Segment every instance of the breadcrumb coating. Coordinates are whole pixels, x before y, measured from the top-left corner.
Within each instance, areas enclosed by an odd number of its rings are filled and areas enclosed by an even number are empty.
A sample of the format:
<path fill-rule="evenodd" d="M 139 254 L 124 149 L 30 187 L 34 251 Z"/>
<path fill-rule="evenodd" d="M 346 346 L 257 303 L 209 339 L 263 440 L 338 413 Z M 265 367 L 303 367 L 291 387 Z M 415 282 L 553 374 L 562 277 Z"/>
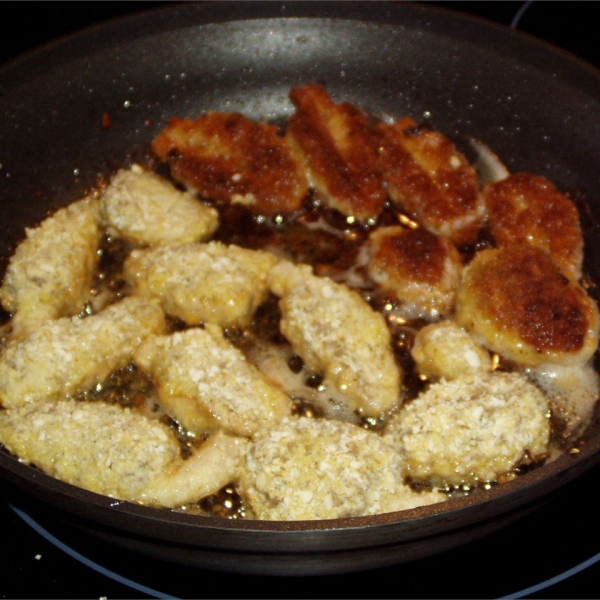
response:
<path fill-rule="evenodd" d="M 181 319 L 189 325 L 196 325 L 206 322 L 215 323 L 223 327 L 247 325 L 256 309 L 266 296 L 268 290 L 267 283 L 268 272 L 277 260 L 274 255 L 264 251 L 247 249 L 214 241 L 203 244 L 181 244 L 133 250 L 124 264 L 124 277 L 134 294 L 159 299 L 166 313 Z"/>
<path fill-rule="evenodd" d="M 208 439 L 187 459 L 182 459 L 180 445 L 170 427 L 156 419 L 149 419 L 132 409 L 114 404 L 60 400 L 25 405 L 0 412 L 0 442 L 23 462 L 34 465 L 48 474 L 73 485 L 98 493 L 123 500 L 136 501 L 155 506 L 178 507 L 217 492 L 220 488 L 236 479 L 246 441 L 220 432 Z"/>
<path fill-rule="evenodd" d="M 31 404 L 0 412 L 0 442 L 22 461 L 36 466 L 48 474 L 68 483 L 105 495 L 125 500 L 137 500 L 149 483 L 180 456 L 180 447 L 175 437 L 168 427 L 157 420 L 150 420 L 127 408 L 114 404 L 81 402 L 72 400 L 61 400 Z"/>
<path fill-rule="evenodd" d="M 331 382 L 344 396 L 349 406 L 367 416 L 377 417 L 401 403 L 401 368 L 396 364 L 391 345 L 391 335 L 383 316 L 371 308 L 358 293 L 328 278 L 313 275 L 311 267 L 304 265 L 298 265 L 282 260 L 271 270 L 269 284 L 272 292 L 279 296 L 282 315 L 280 326 L 281 331 L 311 370 L 324 373 L 326 382 Z"/>
<path fill-rule="evenodd" d="M 411 350 L 411 354 L 420 373 L 433 381 L 443 379 L 450 380 L 455 379 L 463 375 L 491 372 L 493 367 L 491 357 L 488 351 L 475 341 L 471 335 L 452 321 L 444 321 L 425 326 L 417 332 Z"/>
<path fill-rule="evenodd" d="M 104 220 L 110 232 L 131 242 L 141 245 L 185 243 L 207 240 L 217 228 L 219 223 L 218 211 L 204 204 L 188 192 L 182 192 L 162 177 L 152 172 L 146 171 L 136 164 L 130 169 L 121 169 L 113 177 L 101 197 Z"/>
<path fill-rule="evenodd" d="M 334 420 L 294 417 L 284 419 L 279 426 L 265 433 L 250 445 L 240 477 L 240 489 L 259 519 L 270 520 L 302 520 L 331 519 L 391 512 L 444 501 L 446 496 L 438 492 L 416 492 L 403 483 L 403 467 L 400 454 L 378 434 L 349 423 Z"/>
<path fill-rule="evenodd" d="M 126 366 L 133 358 L 134 349 L 149 335 L 164 332 L 166 328 L 164 315 L 157 302 L 131 297 L 109 306 L 97 314 L 84 318 L 68 317 L 46 322 L 25 340 L 10 343 L 0 356 L 0 401 L 4 407 L 13 407 L 22 404 L 60 398 L 74 394 L 101 382 L 110 372 Z"/>
<path fill-rule="evenodd" d="M 246 360 L 245 356 L 224 337 L 221 328 L 213 324 L 208 324 L 203 328 L 196 328 L 166 336 L 155 336 L 148 339 L 136 350 L 135 357 L 136 363 L 153 378 L 163 410 L 189 430 L 201 434 L 220 428 L 237 435 L 251 436 L 265 428 L 271 427 L 285 416 L 291 414 L 291 399 L 280 389 L 273 384 L 252 364 Z"/>
<path fill-rule="evenodd" d="M 97 198 L 85 198 L 57 211 L 36 227 L 26 229 L 26 239 L 19 244 L 9 263 L 0 292 L 0 301 L 5 309 L 13 314 L 12 323 L 13 337 L 22 339 L 36 330 L 38 326 L 49 320 L 78 314 L 91 296 L 90 288 L 98 259 L 97 251 L 100 243 L 100 204 Z"/>
<path fill-rule="evenodd" d="M 470 485 L 480 482 L 493 482 L 517 466 L 545 458 L 548 448 L 550 428 L 548 402 L 543 393 L 519 373 L 494 372 L 487 374 L 468 375 L 433 384 L 413 401 L 404 405 L 401 411 L 392 417 L 387 426 L 386 433 L 405 458 L 409 477 L 417 481 L 430 483 L 439 487 Z"/>
<path fill-rule="evenodd" d="M 423 228 L 406 228 L 399 226 L 390 226 L 377 229 L 370 235 L 367 246 L 369 255 L 368 274 L 378 287 L 388 293 L 392 299 L 400 302 L 397 311 L 403 318 L 416 319 L 436 320 L 453 313 L 456 291 L 461 278 L 462 266 L 460 255 L 455 247 L 448 239 L 430 232 Z"/>

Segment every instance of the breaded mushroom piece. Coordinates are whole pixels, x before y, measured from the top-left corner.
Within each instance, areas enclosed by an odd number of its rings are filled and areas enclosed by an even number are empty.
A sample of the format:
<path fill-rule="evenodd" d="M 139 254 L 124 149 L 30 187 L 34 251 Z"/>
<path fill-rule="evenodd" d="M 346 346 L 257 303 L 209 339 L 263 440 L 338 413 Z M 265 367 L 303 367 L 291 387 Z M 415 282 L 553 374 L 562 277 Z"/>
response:
<path fill-rule="evenodd" d="M 345 215 L 353 216 L 360 220 L 373 219 L 379 215 L 387 199 L 377 164 L 376 142 L 371 129 L 368 115 L 351 103 L 336 104 L 323 87 L 314 83 L 292 88 L 290 96 L 296 110 L 289 119 L 287 135 L 296 153 L 302 157 L 311 185 L 326 205 L 339 211 Z"/>
<path fill-rule="evenodd" d="M 436 381 L 442 379 L 451 380 L 467 374 L 487 373 L 493 371 L 493 364 L 489 352 L 474 340 L 472 336 L 453 321 L 448 320 L 438 323 L 429 324 L 418 331 L 411 349 L 411 354 L 420 373 L 432 381 Z"/>
<path fill-rule="evenodd" d="M 465 328 L 484 346 L 521 366 L 534 367 L 545 363 L 582 364 L 588 361 L 597 349 L 599 320 L 597 304 L 580 285 L 564 276 L 548 253 L 532 245 L 524 244 L 480 251 L 466 268 L 457 295 L 456 322 Z"/>
<path fill-rule="evenodd" d="M 134 165 L 129 169 L 122 169 L 117 172 L 101 196 L 103 217 L 110 233 L 138 245 L 185 243 L 207 240 L 217 228 L 219 223 L 218 211 L 204 204 L 190 193 L 180 191 L 172 184 L 155 173 L 143 169 L 138 165 Z"/>
<path fill-rule="evenodd" d="M 59 400 L 23 406 L 0 412 L 0 442 L 23 462 L 34 465 L 55 478 L 90 491 L 123 500 L 137 501 L 158 506 L 176 507 L 214 493 L 237 477 L 237 471 L 245 442 L 220 433 L 205 442 L 186 461 L 181 458 L 180 446 L 173 431 L 159 420 L 147 418 L 129 408 L 101 402 L 80 402 L 72 400 Z"/>
<path fill-rule="evenodd" d="M 226 485 L 237 482 L 248 445 L 247 439 L 229 435 L 222 431 L 218 431 L 213 434 L 189 457 L 184 460 L 172 461 L 165 470 L 152 479 L 138 498 L 139 501 L 153 506 L 176 507 L 199 500 L 217 492 Z"/>
<path fill-rule="evenodd" d="M 286 138 L 280 135 L 277 127 L 266 123 L 256 123 L 240 113 L 209 112 L 195 120 L 172 118 L 169 123 L 152 142 L 152 148 L 157 155 L 170 166 L 172 176 L 200 197 L 247 206 L 254 214 L 269 215 L 294 212 L 301 208 L 308 189 L 308 183 L 304 174 L 288 145 Z"/>
<path fill-rule="evenodd" d="M 330 519 L 377 514 L 408 509 L 444 501 L 448 497 L 438 492 L 416 492 L 403 483 L 403 467 L 401 456 L 376 433 L 349 423 L 334 420 L 299 417 L 287 418 L 277 427 L 265 433 L 249 445 L 244 467 L 240 471 L 240 491 L 260 520 L 307 520 Z"/>
<path fill-rule="evenodd" d="M 315 276 L 308 265 L 298 265 L 282 260 L 271 270 L 269 283 L 271 291 L 281 298 L 279 303 L 282 315 L 280 326 L 281 331 L 291 344 L 295 352 L 302 357 L 309 370 L 325 374 L 325 385 L 331 384 L 345 397 L 348 407 L 365 416 L 377 417 L 401 403 L 401 371 L 395 360 L 391 343 L 391 336 L 383 316 L 374 310 L 353 290 L 326 277 Z"/>
<path fill-rule="evenodd" d="M 428 127 L 419 127 L 413 119 L 407 117 L 392 123 L 378 123 L 375 128 L 379 136 L 379 165 L 391 199 L 403 210 L 432 232 L 445 236 L 458 245 L 473 243 L 482 225 L 485 211 L 483 200 L 479 190 L 479 182 L 476 170 L 448 137 Z"/>
<path fill-rule="evenodd" d="M 38 326 L 47 321 L 80 313 L 91 295 L 91 289 L 95 268 L 98 262 L 98 250 L 101 236 L 100 225 L 100 204 L 98 199 L 89 197 L 73 203 L 65 208 L 61 208 L 36 227 L 26 229 L 26 239 L 20 243 L 10 260 L 0 292 L 0 300 L 4 308 L 12 314 L 12 338 L 22 339 L 36 330 Z"/>
<path fill-rule="evenodd" d="M 546 457 L 550 432 L 548 403 L 545 395 L 522 375 L 517 373 L 494 372 L 488 374 L 466 375 L 453 380 L 435 383 L 409 403 L 388 422 L 385 434 L 405 457 L 408 476 L 415 481 L 429 483 L 439 487 L 470 485 L 480 482 L 494 482 L 517 466 L 542 460 Z"/>
<path fill-rule="evenodd" d="M 124 263 L 124 277 L 133 293 L 145 297 L 158 298 L 167 313 L 182 320 L 189 325 L 212 322 L 224 327 L 236 325 L 243 326 L 248 324 L 255 310 L 264 299 L 268 291 L 267 282 L 269 271 L 277 260 L 274 255 L 264 251 L 247 249 L 214 241 L 204 244 L 181 244 L 133 250 Z"/>
<path fill-rule="evenodd" d="M 68 317 L 46 322 L 25 340 L 9 343 L 0 356 L 0 403 L 5 407 L 13 407 L 28 403 L 62 398 L 84 390 L 104 380 L 110 372 L 125 367 L 132 361 L 134 349 L 149 335 L 163 333 L 166 328 L 164 313 L 156 301 L 130 297 L 108 306 L 99 313 L 85 318 Z"/>
<path fill-rule="evenodd" d="M 415 229 L 398 226 L 381 227 L 372 232 L 367 243 L 368 263 L 368 275 L 375 284 L 389 295 L 389 299 L 400 302 L 396 311 L 405 318 L 416 319 L 421 318 L 432 321 L 448 315 L 453 311 L 457 287 L 461 279 L 462 263 L 459 253 L 451 241 L 420 227 Z"/>
<path fill-rule="evenodd" d="M 251 437 L 262 429 L 271 427 L 291 412 L 291 398 L 268 380 L 242 353 L 225 338 L 220 327 L 209 323 L 203 328 L 196 328 L 163 336 L 155 336 L 148 339 L 136 350 L 135 357 L 136 364 L 150 375 L 155 384 L 160 402 L 164 411 L 188 430 L 201 435 L 220 428 L 237 435 Z"/>
<path fill-rule="evenodd" d="M 527 173 L 517 173 L 497 182 L 488 184 L 483 190 L 490 230 L 498 246 L 529 243 L 546 251 L 551 255 L 564 274 L 575 280 L 580 279 L 583 259 L 583 237 L 578 209 L 572 200 L 556 188 L 554 184 L 544 177 Z"/>

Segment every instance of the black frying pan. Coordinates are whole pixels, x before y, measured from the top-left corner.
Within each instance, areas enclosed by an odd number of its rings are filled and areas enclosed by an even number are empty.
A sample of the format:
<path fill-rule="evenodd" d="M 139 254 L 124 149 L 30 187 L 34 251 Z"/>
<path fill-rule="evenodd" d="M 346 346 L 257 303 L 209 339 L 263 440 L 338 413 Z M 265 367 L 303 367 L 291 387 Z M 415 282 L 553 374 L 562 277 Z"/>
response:
<path fill-rule="evenodd" d="M 594 218 L 600 217 L 596 160 L 600 153 L 600 79 L 594 69 L 523 35 L 451 13 L 408 3 L 342 2 L 242 3 L 228 2 L 172 5 L 92 29 L 10 63 L 0 73 L 0 147 L 3 151 L 0 184 L 0 215 L 2 268 L 26 226 L 36 223 L 49 212 L 82 196 L 103 175 L 145 152 L 148 143 L 171 115 L 196 116 L 208 109 L 242 111 L 254 118 L 284 119 L 292 110 L 286 93 L 294 85 L 312 81 L 323 82 L 334 97 L 355 102 L 373 114 L 410 115 L 419 119 L 428 112 L 432 124 L 464 146 L 471 135 L 490 145 L 512 170 L 526 170 L 547 176 L 560 187 L 586 199 Z M 201 518 L 119 502 L 64 484 L 0 453 L 0 474 L 24 501 L 45 504 L 60 519 L 90 536 L 157 558 L 215 569 L 264 574 L 324 574 L 371 568 L 418 559 L 479 538 L 527 515 L 557 491 L 600 461 L 600 425 L 594 422 L 578 455 L 571 455 L 479 495 L 400 513 L 334 521 L 274 523 Z M 594 226 L 587 228 L 588 271 L 599 280 L 597 261 L 600 239 Z M 102 114 L 109 114 L 114 126 L 102 128 Z"/>

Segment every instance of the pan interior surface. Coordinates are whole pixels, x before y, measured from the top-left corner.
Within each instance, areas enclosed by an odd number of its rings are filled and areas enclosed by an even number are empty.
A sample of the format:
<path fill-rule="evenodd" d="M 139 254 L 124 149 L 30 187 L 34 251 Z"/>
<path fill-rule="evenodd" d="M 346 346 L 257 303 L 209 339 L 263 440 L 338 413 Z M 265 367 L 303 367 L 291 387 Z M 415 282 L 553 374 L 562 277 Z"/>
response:
<path fill-rule="evenodd" d="M 600 281 L 596 157 L 600 155 L 600 76 L 586 64 L 526 36 L 446 11 L 410 3 L 360 2 L 236 3 L 179 3 L 92 28 L 14 60 L 0 71 L 0 147 L 6 150 L 0 158 L 0 273 L 25 230 L 55 210 L 85 195 L 119 167 L 145 157 L 151 141 L 173 116 L 196 117 L 208 110 L 240 112 L 252 118 L 282 123 L 294 110 L 287 94 L 291 87 L 309 82 L 323 83 L 334 97 L 355 103 L 380 118 L 410 115 L 418 121 L 425 119 L 468 152 L 468 139 L 477 138 L 494 150 L 511 171 L 537 172 L 582 200 L 589 212 L 585 217 L 587 272 L 593 280 Z M 98 539 L 164 559 L 207 568 L 272 575 L 346 572 L 413 560 L 466 543 L 525 516 L 551 494 L 599 462 L 600 454 L 600 423 L 593 422 L 577 452 L 478 495 L 399 513 L 323 522 L 244 522 L 161 511 L 107 498 L 64 484 L 0 452 L 1 473 L 22 501 L 47 506 L 62 520 Z"/>

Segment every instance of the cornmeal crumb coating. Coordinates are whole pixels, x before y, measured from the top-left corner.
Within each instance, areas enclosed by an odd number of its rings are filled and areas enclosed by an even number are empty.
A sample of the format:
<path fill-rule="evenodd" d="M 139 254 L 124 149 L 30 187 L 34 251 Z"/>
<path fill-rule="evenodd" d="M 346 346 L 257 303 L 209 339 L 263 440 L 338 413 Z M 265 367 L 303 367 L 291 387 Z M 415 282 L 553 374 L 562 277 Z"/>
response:
<path fill-rule="evenodd" d="M 281 261 L 271 271 L 269 284 L 272 292 L 279 296 L 282 315 L 280 326 L 281 331 L 311 370 L 324 373 L 326 383 L 331 382 L 344 396 L 349 407 L 366 416 L 377 417 L 401 403 L 401 373 L 393 354 L 390 333 L 383 316 L 371 308 L 358 293 L 328 278 L 313 275 L 311 267 L 304 265 L 295 265 L 287 261 Z"/>
<path fill-rule="evenodd" d="M 486 347 L 521 366 L 534 367 L 545 363 L 582 364 L 592 357 L 598 346 L 599 317 L 597 304 L 579 284 L 565 276 L 548 253 L 532 245 L 522 244 L 484 250 L 478 253 L 465 269 L 457 294 L 456 321 Z"/>
<path fill-rule="evenodd" d="M 447 496 L 438 492 L 417 493 L 404 484 L 401 455 L 376 433 L 349 423 L 334 420 L 295 417 L 284 419 L 279 426 L 265 433 L 249 446 L 245 463 L 240 475 L 240 490 L 260 520 L 302 520 L 331 519 L 391 512 L 444 501 Z"/>
<path fill-rule="evenodd" d="M 492 360 L 489 352 L 474 340 L 471 335 L 452 321 L 444 321 L 425 326 L 417 332 L 411 350 L 411 354 L 416 364 L 419 373 L 432 380 L 444 379 L 448 380 L 455 379 L 463 375 L 492 372 Z"/>
<path fill-rule="evenodd" d="M 370 235 L 367 247 L 370 256 L 368 264 L 368 274 L 378 287 L 390 295 L 390 299 L 400 302 L 396 312 L 409 319 L 422 318 L 428 320 L 437 320 L 453 311 L 457 287 L 460 281 L 462 270 L 462 262 L 458 251 L 449 239 L 437 235 L 423 228 L 412 229 L 399 226 L 390 226 L 377 229 Z"/>
<path fill-rule="evenodd" d="M 98 261 L 97 251 L 100 243 L 100 204 L 97 198 L 85 198 L 57 211 L 36 227 L 26 229 L 26 239 L 19 244 L 9 263 L 0 292 L 0 300 L 4 308 L 13 315 L 12 323 L 13 337 L 23 338 L 35 331 L 38 326 L 49 320 L 78 314 L 90 298 L 93 274 Z"/>
<path fill-rule="evenodd" d="M 220 326 L 208 324 L 203 328 L 195 328 L 165 336 L 152 336 L 138 348 L 135 354 L 135 362 L 153 378 L 163 410 L 188 430 L 200 434 L 220 428 L 232 433 L 244 436 L 252 436 L 262 429 L 271 427 L 285 416 L 291 413 L 291 398 L 272 383 L 252 364 L 246 360 L 245 356 L 224 337 Z"/>
<path fill-rule="evenodd" d="M 180 456 L 180 448 L 176 438 L 166 425 L 157 420 L 151 420 L 123 406 L 98 402 L 90 403 L 71 400 L 60 400 L 25 405 L 0 412 L 0 442 L 25 463 L 33 464 L 46 473 L 68 483 L 102 494 L 125 500 L 136 500 L 152 480 Z"/>
<path fill-rule="evenodd" d="M 308 189 L 308 183 L 289 147 L 286 138 L 280 135 L 277 127 L 271 124 L 254 122 L 240 113 L 209 112 L 195 120 L 174 117 L 152 142 L 152 149 L 161 159 L 169 164 L 172 176 L 202 197 L 225 202 L 242 204 L 257 214 L 267 215 L 294 212 L 300 209 Z"/>
<path fill-rule="evenodd" d="M 264 251 L 247 249 L 214 241 L 203 244 L 191 244 L 156 247 L 132 251 L 124 265 L 124 276 L 133 293 L 143 296 L 158 298 L 167 313 L 181 319 L 189 325 L 196 325 L 206 322 L 213 322 L 224 327 L 236 325 L 244 326 L 249 323 L 255 310 L 266 296 L 268 272 L 277 260 L 274 255 Z"/>
<path fill-rule="evenodd" d="M 218 211 L 204 204 L 188 192 L 181 191 L 159 175 L 143 170 L 139 165 L 133 165 L 131 169 L 122 169 L 117 172 L 101 196 L 104 221 L 112 234 L 140 245 L 187 243 L 206 240 L 214 233 L 219 223 Z"/>
<path fill-rule="evenodd" d="M 433 384 L 413 401 L 404 405 L 401 411 L 392 417 L 387 426 L 386 433 L 405 458 L 408 476 L 414 480 L 440 486 L 472 485 L 478 482 L 493 482 L 519 465 L 543 459 L 547 451 L 550 431 L 548 402 L 544 394 L 523 376 L 517 373 L 494 372 L 487 374 L 469 375 Z"/>
<path fill-rule="evenodd" d="M 583 237 L 578 209 L 572 200 L 557 189 L 555 185 L 544 177 L 528 173 L 516 173 L 500 181 L 487 184 L 483 190 L 490 230 L 498 246 L 528 243 L 547 251 L 559 266 L 563 273 L 575 280 L 580 279 L 583 260 Z"/>
<path fill-rule="evenodd" d="M 132 360 L 134 349 L 150 334 L 164 333 L 166 326 L 164 314 L 157 302 L 131 297 L 109 306 L 97 314 L 85 318 L 67 317 L 47 322 L 41 326 L 25 340 L 10 343 L 0 356 L 0 401 L 4 407 L 12 407 L 27 403 L 60 398 L 71 395 L 99 383 L 112 371 L 124 367 Z"/>

